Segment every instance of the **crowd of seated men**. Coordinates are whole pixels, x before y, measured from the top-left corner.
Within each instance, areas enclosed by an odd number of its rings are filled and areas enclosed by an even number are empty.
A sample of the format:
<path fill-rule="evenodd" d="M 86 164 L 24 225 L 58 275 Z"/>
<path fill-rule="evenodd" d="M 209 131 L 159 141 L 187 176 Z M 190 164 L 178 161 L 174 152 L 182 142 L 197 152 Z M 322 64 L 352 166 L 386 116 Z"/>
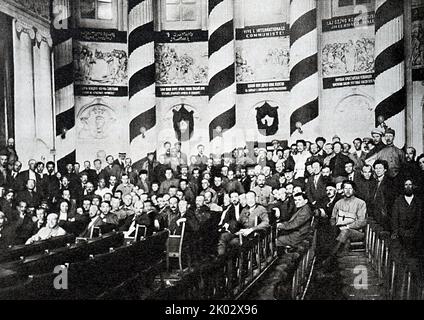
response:
<path fill-rule="evenodd" d="M 67 233 L 82 237 L 90 237 L 96 227 L 103 233 L 120 230 L 130 237 L 139 225 L 146 226 L 147 236 L 166 228 L 173 234 L 180 234 L 184 222 L 186 239 L 197 239 L 196 252 L 219 257 L 224 255 L 230 248 L 239 246 L 241 240 L 274 225 L 277 229 L 277 246 L 279 255 L 301 244 L 310 232 L 312 217 L 316 217 L 318 232 L 318 248 L 320 253 L 330 258 L 349 248 L 350 242 L 363 240 L 367 218 L 371 217 L 412 253 L 422 246 L 422 201 L 424 193 L 424 154 L 417 158 L 415 149 L 407 146 L 402 150 L 394 146 L 395 132 L 391 128 L 373 130 L 370 137 L 355 139 L 352 145 L 335 136 L 329 141 L 322 137 L 309 141 L 299 140 L 295 144 L 281 148 L 279 141 L 273 141 L 271 150 L 256 147 L 252 150 L 238 148 L 230 154 L 205 156 L 203 144 L 197 147 L 198 153 L 188 158 L 181 150 L 181 144 L 164 143 L 165 153 L 156 158 L 154 153 L 148 154 L 145 161 L 136 165 L 122 152 L 116 160 L 112 155 L 106 156 L 106 164 L 97 158 L 91 167 L 90 161 L 84 161 L 82 169 L 78 163 L 68 163 L 63 170 L 56 171 L 55 163 L 30 160 L 24 171 L 12 145 L 0 150 L 0 250 L 10 245 L 31 243 Z"/>

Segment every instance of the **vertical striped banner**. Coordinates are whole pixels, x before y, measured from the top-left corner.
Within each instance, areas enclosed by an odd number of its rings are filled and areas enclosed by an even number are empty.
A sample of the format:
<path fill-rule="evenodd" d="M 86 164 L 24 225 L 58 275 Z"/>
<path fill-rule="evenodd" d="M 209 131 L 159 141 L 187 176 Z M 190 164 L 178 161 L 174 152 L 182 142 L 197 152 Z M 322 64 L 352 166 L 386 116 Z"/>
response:
<path fill-rule="evenodd" d="M 319 95 L 318 70 L 318 50 L 317 19 L 317 7 L 316 0 L 290 0 L 290 79 L 291 83 L 290 102 L 291 113 L 290 120 L 290 132 L 291 136 L 296 130 L 296 123 L 301 121 L 303 130 L 307 136 L 315 133 L 311 122 L 318 117 L 319 111 L 318 99 Z"/>
<path fill-rule="evenodd" d="M 129 64 L 129 106 L 130 122 L 129 126 L 130 154 L 134 164 L 139 164 L 146 156 L 148 152 L 155 152 L 157 143 L 156 122 L 155 74 L 154 35 L 153 10 L 153 0 L 128 0 L 129 20 L 128 44 Z"/>
<path fill-rule="evenodd" d="M 72 9 L 70 0 L 53 0 L 52 5 L 52 33 L 54 56 L 54 75 L 55 105 L 55 117 L 56 135 L 55 142 L 57 167 L 59 171 L 64 171 L 65 167 L 67 163 L 74 163 L 76 160 L 76 142 L 75 119 L 74 82 L 73 71 L 73 53 L 72 24 Z"/>
<path fill-rule="evenodd" d="M 376 5 L 375 26 L 376 30 L 375 51 L 375 92 L 376 108 L 375 107 L 376 127 L 378 124 L 377 120 L 380 115 L 384 117 L 388 126 L 396 130 L 396 138 L 395 143 L 402 148 L 405 142 L 405 131 L 406 121 L 405 116 L 406 100 L 405 77 L 404 46 L 404 38 L 403 11 L 404 5 L 403 0 L 377 0 Z"/>
<path fill-rule="evenodd" d="M 215 138 L 215 129 L 219 126 L 223 129 L 222 140 L 222 152 L 230 152 L 236 145 L 234 128 L 236 120 L 236 93 L 235 70 L 235 44 L 234 13 L 233 0 L 209 0 L 209 32 L 208 36 L 209 58 L 209 108 L 208 112 L 211 118 L 209 125 L 209 138 L 212 146 Z"/>

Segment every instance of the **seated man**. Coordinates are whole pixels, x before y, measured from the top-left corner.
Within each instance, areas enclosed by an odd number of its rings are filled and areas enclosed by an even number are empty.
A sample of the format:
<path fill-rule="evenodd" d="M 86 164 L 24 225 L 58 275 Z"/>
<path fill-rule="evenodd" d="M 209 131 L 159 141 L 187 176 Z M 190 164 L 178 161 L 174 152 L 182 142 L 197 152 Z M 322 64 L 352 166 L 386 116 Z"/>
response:
<path fill-rule="evenodd" d="M 269 221 L 268 214 L 265 208 L 261 205 L 257 203 L 257 194 L 253 191 L 249 191 L 246 195 L 247 207 L 244 208 L 241 213 L 236 227 L 238 230 L 235 234 L 237 237 L 231 240 L 230 244 L 231 246 L 240 245 L 240 240 L 238 236 L 241 235 L 244 237 L 248 237 L 255 232 L 259 231 L 264 230 L 269 226 Z"/>
<path fill-rule="evenodd" d="M 346 251 L 351 241 L 359 241 L 364 239 L 365 235 L 363 228 L 365 227 L 367 222 L 366 219 L 367 210 L 365 201 L 355 197 L 356 185 L 353 181 L 345 180 L 343 183 L 343 190 L 344 196 L 334 206 L 330 222 L 332 226 L 336 226 L 340 232 L 336 240 L 337 242 L 329 257 L 324 261 L 324 265 L 330 261 L 339 251 L 342 246 Z"/>
<path fill-rule="evenodd" d="M 10 245 L 14 245 L 15 232 L 14 228 L 12 224 L 8 223 L 8 219 L 4 213 L 0 211 L 0 251 L 6 248 Z"/>
<path fill-rule="evenodd" d="M 277 226 L 278 233 L 279 235 L 276 242 L 277 250 L 280 255 L 283 253 L 285 247 L 290 246 L 296 246 L 300 244 L 306 238 L 310 231 L 310 221 L 313 215 L 310 205 L 309 206 L 307 195 L 304 193 L 296 193 L 294 196 L 294 202 L 296 207 L 296 211 L 289 221 L 278 223 Z"/>
<path fill-rule="evenodd" d="M 46 226 L 42 228 L 33 236 L 26 241 L 25 245 L 31 244 L 37 241 L 45 240 L 50 238 L 55 237 L 61 236 L 66 234 L 65 230 L 62 229 L 58 224 L 58 218 L 59 220 L 58 214 L 54 213 L 50 213 L 47 217 L 47 221 Z"/>
<path fill-rule="evenodd" d="M 147 230 L 146 235 L 151 235 L 153 232 L 153 226 L 148 214 L 144 210 L 144 204 L 142 201 L 138 201 L 133 205 L 134 213 L 126 218 L 123 224 L 119 229 L 120 231 L 124 231 L 124 236 L 127 238 L 134 237 L 137 225 L 141 225 L 146 226 Z"/>

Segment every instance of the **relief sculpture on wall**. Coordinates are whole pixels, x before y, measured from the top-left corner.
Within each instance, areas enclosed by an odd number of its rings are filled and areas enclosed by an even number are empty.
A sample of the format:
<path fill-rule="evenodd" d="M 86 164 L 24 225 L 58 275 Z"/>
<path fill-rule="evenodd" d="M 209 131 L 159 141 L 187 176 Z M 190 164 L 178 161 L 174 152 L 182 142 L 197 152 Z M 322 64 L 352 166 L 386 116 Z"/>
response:
<path fill-rule="evenodd" d="M 419 21 L 414 21 L 412 28 L 412 67 L 415 68 L 424 68 L 424 27 L 423 29 L 424 21 L 422 20 L 417 20 Z"/>
<path fill-rule="evenodd" d="M 111 128 L 116 121 L 116 116 L 114 111 L 108 106 L 101 102 L 101 99 L 96 99 L 94 102 L 87 106 L 82 108 L 77 117 L 78 123 L 78 139 L 91 139 L 100 140 L 105 139 L 113 135 L 113 130 Z"/>

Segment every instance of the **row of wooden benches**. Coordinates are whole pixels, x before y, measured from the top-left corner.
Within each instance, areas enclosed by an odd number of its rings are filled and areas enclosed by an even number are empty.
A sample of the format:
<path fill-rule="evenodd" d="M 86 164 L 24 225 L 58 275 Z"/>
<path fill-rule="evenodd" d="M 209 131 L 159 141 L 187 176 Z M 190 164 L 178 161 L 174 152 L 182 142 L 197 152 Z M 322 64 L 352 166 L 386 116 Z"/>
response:
<path fill-rule="evenodd" d="M 69 236 L 58 237 L 29 246 L 12 248 L 3 253 L 0 259 L 0 299 L 92 299 L 112 295 L 114 288 L 118 287 L 124 282 L 135 277 L 139 277 L 143 285 L 149 286 L 165 266 L 168 231 L 163 231 L 141 241 L 127 243 L 122 233 L 115 232 L 85 241 L 72 242 L 73 238 Z M 59 289 L 55 284 L 55 280 L 59 275 L 66 284 L 60 283 Z M 56 266 L 63 266 L 61 274 L 55 272 Z"/>

